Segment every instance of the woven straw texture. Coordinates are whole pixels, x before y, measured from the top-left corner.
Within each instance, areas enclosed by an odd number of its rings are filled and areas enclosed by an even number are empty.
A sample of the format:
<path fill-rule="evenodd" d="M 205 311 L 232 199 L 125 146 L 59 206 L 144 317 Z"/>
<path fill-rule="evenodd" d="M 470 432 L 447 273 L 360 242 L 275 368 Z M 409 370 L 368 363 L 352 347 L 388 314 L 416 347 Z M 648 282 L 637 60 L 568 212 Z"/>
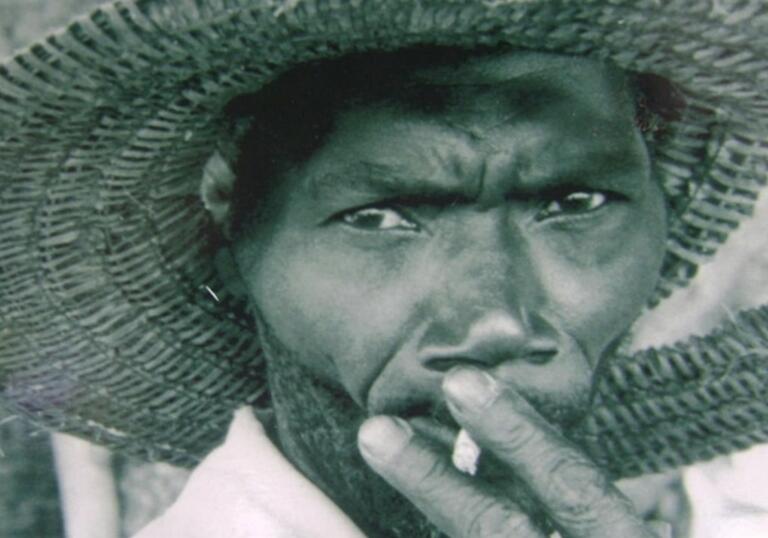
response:
<path fill-rule="evenodd" d="M 0 66 L 0 382 L 7 405 L 39 422 L 144 457 L 191 465 L 220 438 L 233 408 L 244 403 L 260 405 L 265 392 L 262 361 L 247 319 L 216 278 L 204 240 L 210 224 L 198 196 L 202 168 L 225 128 L 220 111 L 234 96 L 260 88 L 289 66 L 355 51 L 397 48 L 419 44 L 471 46 L 499 44 L 607 59 L 631 71 L 659 73 L 678 83 L 689 105 L 668 142 L 658 150 L 657 163 L 674 215 L 659 298 L 686 282 L 750 211 L 766 175 L 768 116 L 768 6 L 762 1 L 651 0 L 573 1 L 515 0 L 477 1 L 316 0 L 264 1 L 232 0 L 128 0 L 107 5 Z M 658 457 L 645 451 L 627 468 L 628 473 L 657 467 Z M 649 433 L 627 418 L 620 432 Z M 616 455 L 603 454 L 608 460 L 626 457 L 617 441 Z"/>
<path fill-rule="evenodd" d="M 706 337 L 696 337 L 675 346 L 647 350 L 636 355 L 616 358 L 599 383 L 596 405 L 574 436 L 590 455 L 615 476 L 626 477 L 655 472 L 712 458 L 768 441 L 768 306 L 742 312 L 732 321 Z"/>

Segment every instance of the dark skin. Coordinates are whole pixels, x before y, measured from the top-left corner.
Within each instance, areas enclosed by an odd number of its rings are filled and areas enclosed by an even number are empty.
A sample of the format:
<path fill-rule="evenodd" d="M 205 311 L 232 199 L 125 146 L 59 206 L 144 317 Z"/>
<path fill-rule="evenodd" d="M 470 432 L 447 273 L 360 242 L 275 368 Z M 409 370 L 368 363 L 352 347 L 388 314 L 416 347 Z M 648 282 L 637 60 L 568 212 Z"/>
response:
<path fill-rule="evenodd" d="M 401 418 L 422 407 L 447 405 L 453 418 L 510 473 L 524 482 L 562 535 L 572 537 L 653 536 L 604 474 L 560 435 L 558 424 L 586 408 L 595 370 L 630 327 L 655 288 L 664 252 L 666 217 L 663 195 L 652 175 L 647 149 L 633 122 L 633 105 L 618 74 L 590 60 L 516 52 L 470 61 L 456 68 L 426 70 L 418 76 L 422 83 L 460 85 L 464 96 L 438 117 L 385 105 L 355 106 L 340 112 L 328 141 L 305 163 L 291 167 L 266 201 L 267 210 L 258 227 L 244 231 L 234 244 L 234 258 L 250 299 L 281 342 L 289 343 L 293 357 L 319 379 L 345 393 L 371 417 L 359 430 L 360 451 L 369 465 L 449 536 L 541 536 L 545 535 L 510 498 L 451 467 L 450 454 Z"/>

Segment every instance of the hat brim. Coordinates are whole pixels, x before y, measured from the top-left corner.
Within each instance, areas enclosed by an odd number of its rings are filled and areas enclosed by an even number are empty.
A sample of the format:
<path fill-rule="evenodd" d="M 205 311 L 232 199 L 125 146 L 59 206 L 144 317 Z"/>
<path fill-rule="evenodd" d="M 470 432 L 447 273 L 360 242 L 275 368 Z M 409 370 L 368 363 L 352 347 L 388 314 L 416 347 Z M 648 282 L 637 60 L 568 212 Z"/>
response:
<path fill-rule="evenodd" d="M 475 46 L 500 45 L 599 58 L 631 71 L 656 73 L 676 81 L 690 105 L 655 160 L 674 212 L 659 296 L 685 283 L 750 210 L 766 174 L 768 7 L 755 0 L 728 12 L 709 2 L 599 1 L 431 1 L 351 0 L 315 1 L 126 0 L 102 7 L 0 66 L 0 374 L 4 398 L 17 410 L 46 425 L 146 457 L 190 466 L 221 438 L 232 409 L 244 404 L 259 404 L 266 383 L 256 337 L 241 316 L 243 309 L 219 282 L 204 240 L 210 222 L 197 193 L 203 168 L 225 127 L 221 111 L 234 96 L 259 89 L 289 68 L 305 62 L 369 50 L 392 50 L 417 45 Z M 636 464 L 615 468 L 617 475 L 659 469 L 660 462 L 649 453 L 634 456 Z M 620 451 L 601 460 L 626 458 Z"/>

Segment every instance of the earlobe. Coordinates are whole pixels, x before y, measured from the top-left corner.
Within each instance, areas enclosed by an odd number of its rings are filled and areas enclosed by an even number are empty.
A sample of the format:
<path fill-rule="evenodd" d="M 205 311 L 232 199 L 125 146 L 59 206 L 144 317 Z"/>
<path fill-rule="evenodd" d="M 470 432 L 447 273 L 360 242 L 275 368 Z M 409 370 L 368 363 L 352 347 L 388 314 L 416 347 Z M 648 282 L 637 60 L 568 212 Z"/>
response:
<path fill-rule="evenodd" d="M 247 288 L 239 270 L 231 244 L 220 247 L 214 256 L 214 266 L 219 277 L 224 284 L 228 292 L 241 299 L 247 300 L 248 296 Z"/>

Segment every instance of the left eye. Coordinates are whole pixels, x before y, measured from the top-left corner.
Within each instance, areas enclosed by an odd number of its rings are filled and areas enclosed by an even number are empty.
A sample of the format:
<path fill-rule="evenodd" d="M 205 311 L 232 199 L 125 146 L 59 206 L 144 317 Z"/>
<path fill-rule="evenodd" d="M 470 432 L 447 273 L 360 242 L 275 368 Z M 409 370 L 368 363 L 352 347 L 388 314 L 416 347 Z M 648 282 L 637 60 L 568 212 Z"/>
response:
<path fill-rule="evenodd" d="M 575 215 L 592 212 L 606 205 L 609 199 L 607 194 L 599 191 L 576 191 L 559 198 L 549 201 L 541 210 L 537 216 L 539 220 L 551 217 L 570 215 Z"/>
<path fill-rule="evenodd" d="M 418 230 L 418 225 L 410 219 L 405 216 L 398 210 L 391 208 L 368 207 L 349 211 L 341 215 L 341 221 L 350 226 L 360 229 L 370 231 L 403 230 Z"/>

